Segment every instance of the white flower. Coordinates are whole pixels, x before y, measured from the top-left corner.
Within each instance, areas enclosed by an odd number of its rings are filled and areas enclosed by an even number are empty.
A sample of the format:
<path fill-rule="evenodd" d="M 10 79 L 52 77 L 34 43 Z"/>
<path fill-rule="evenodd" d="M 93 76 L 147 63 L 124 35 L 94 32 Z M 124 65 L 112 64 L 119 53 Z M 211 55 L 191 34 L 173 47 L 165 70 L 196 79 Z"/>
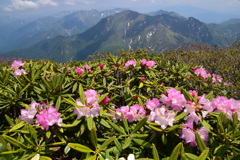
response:
<path fill-rule="evenodd" d="M 129 157 L 128 155 L 127 160 L 135 160 L 135 158 L 134 154 L 129 154 Z"/>

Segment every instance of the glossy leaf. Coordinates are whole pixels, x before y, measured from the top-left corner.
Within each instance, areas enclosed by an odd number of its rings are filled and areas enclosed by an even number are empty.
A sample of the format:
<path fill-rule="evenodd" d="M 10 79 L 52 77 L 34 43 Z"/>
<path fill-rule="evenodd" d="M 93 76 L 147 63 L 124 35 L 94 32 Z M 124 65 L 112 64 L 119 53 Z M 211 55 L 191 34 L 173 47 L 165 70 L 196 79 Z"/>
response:
<path fill-rule="evenodd" d="M 73 149 L 80 152 L 87 153 L 93 152 L 90 148 L 84 145 L 83 145 L 76 143 L 68 143 L 68 146 Z"/>

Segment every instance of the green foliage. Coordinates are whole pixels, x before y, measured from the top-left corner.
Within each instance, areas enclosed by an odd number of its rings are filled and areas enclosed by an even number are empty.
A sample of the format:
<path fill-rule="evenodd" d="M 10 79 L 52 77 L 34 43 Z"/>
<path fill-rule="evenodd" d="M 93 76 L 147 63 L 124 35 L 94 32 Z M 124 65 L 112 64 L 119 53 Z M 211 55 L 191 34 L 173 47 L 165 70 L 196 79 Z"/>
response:
<path fill-rule="evenodd" d="M 240 133 L 240 126 L 237 112 L 231 120 L 226 114 L 211 112 L 207 118 L 201 120 L 199 123 L 206 128 L 209 133 L 209 140 L 208 145 L 204 142 L 199 134 L 195 132 L 197 147 L 194 148 L 184 143 L 180 136 L 179 130 L 183 128 L 183 123 L 186 119 L 188 113 L 182 112 L 176 112 L 175 120 L 173 125 L 163 129 L 159 124 L 149 121 L 147 117 L 141 117 L 139 121 L 130 123 L 123 114 L 120 121 L 113 118 L 117 113 L 116 108 L 123 106 L 138 104 L 146 108 L 145 103 L 148 99 L 157 98 L 161 98 L 161 94 L 167 94 L 166 90 L 170 88 L 175 88 L 179 90 L 187 100 L 197 103 L 197 96 L 193 96 L 187 91 L 196 90 L 200 96 L 206 93 L 206 97 L 210 100 L 219 95 L 223 95 L 228 97 L 235 96 L 237 92 L 231 93 L 229 87 L 220 82 L 214 83 L 209 79 L 200 80 L 190 68 L 200 66 L 200 64 L 195 64 L 198 66 L 192 66 L 193 60 L 189 58 L 189 63 L 184 62 L 184 56 L 179 56 L 178 59 L 169 53 L 168 61 L 166 55 L 151 55 L 147 54 L 147 50 L 142 50 L 132 51 L 128 51 L 121 51 L 121 56 L 115 56 L 109 53 L 99 59 L 87 62 L 57 63 L 49 61 L 34 61 L 30 60 L 24 62 L 24 68 L 27 73 L 20 76 L 14 77 L 14 73 L 15 69 L 11 69 L 9 65 L 0 69 L 0 115 L 2 119 L 0 123 L 1 134 L 0 139 L 0 159 L 29 159 L 33 158 L 48 159 L 104 159 L 115 160 L 121 157 L 126 157 L 130 154 L 134 154 L 137 159 L 147 158 L 152 159 L 224 159 L 238 158 L 240 152 L 239 147 L 240 141 L 239 137 Z M 41 102 L 45 102 L 49 105 L 53 105 L 61 115 L 63 121 L 60 126 L 55 125 L 46 130 L 42 130 L 41 127 L 34 124 L 29 124 L 20 120 L 21 109 L 30 109 L 29 105 L 32 101 Z M 82 108 L 76 103 L 76 99 L 80 99 L 83 105 L 88 105 L 85 101 L 84 90 L 95 89 L 98 93 L 98 102 L 101 108 L 98 117 L 82 117 L 78 119 L 74 112 L 74 107 Z M 152 68 L 142 67 L 140 59 L 153 60 L 158 64 Z M 137 63 L 135 67 L 123 67 L 128 60 L 133 60 Z M 77 67 L 82 67 L 85 71 L 78 75 L 75 69 Z M 229 77 L 223 77 L 234 85 L 237 84 Z M 105 97 L 110 97 L 110 102 L 103 104 Z M 90 70 L 84 69 L 83 65 L 88 65 L 92 68 Z M 240 53 L 232 50 L 229 50 L 230 53 Z M 217 69 L 216 74 L 224 73 Z M 104 64 L 104 67 L 99 67 L 99 64 Z M 212 66 L 214 61 L 210 60 Z M 205 54 L 209 56 L 210 52 Z"/>

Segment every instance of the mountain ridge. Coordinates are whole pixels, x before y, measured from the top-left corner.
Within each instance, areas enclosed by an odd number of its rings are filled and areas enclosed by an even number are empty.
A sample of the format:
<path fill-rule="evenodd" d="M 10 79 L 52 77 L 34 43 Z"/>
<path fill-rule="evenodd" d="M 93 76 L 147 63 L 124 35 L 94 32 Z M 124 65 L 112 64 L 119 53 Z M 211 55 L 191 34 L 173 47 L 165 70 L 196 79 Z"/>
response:
<path fill-rule="evenodd" d="M 82 33 L 68 37 L 57 37 L 53 39 L 42 41 L 31 47 L 6 54 L 18 55 L 19 56 L 33 58 L 42 58 L 51 59 L 57 61 L 61 61 L 82 60 L 86 59 L 88 55 L 93 54 L 97 52 L 104 53 L 108 50 L 114 52 L 120 49 L 128 49 L 149 48 L 151 52 L 163 52 L 180 48 L 185 45 L 190 43 L 199 42 L 210 45 L 224 46 L 227 43 L 219 36 L 220 30 L 227 29 L 219 27 L 216 31 L 214 27 L 206 24 L 192 17 L 187 18 L 172 14 L 163 14 L 152 16 L 129 10 L 126 10 L 119 13 L 103 18 L 95 25 Z"/>

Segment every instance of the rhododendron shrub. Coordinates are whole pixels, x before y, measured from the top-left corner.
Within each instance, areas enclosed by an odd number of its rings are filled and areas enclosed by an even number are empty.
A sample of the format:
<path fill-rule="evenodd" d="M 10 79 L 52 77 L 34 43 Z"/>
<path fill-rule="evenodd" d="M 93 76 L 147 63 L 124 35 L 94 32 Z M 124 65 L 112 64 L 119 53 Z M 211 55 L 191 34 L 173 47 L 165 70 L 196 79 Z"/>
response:
<path fill-rule="evenodd" d="M 168 61 L 161 55 L 146 54 L 144 50 L 133 52 L 121 51 L 121 56 L 114 56 L 107 52 L 106 57 L 102 56 L 95 60 L 86 62 L 82 61 L 65 63 L 58 63 L 50 61 L 16 61 L 0 69 L 0 114 L 2 118 L 0 124 L 1 131 L 0 140 L 0 159 L 103 159 L 116 160 L 131 154 L 130 158 L 145 159 L 239 159 L 240 137 L 240 102 L 236 92 L 231 93 L 229 89 L 232 84 L 225 80 L 224 76 L 206 69 L 199 65 L 184 64 L 176 61 Z"/>

